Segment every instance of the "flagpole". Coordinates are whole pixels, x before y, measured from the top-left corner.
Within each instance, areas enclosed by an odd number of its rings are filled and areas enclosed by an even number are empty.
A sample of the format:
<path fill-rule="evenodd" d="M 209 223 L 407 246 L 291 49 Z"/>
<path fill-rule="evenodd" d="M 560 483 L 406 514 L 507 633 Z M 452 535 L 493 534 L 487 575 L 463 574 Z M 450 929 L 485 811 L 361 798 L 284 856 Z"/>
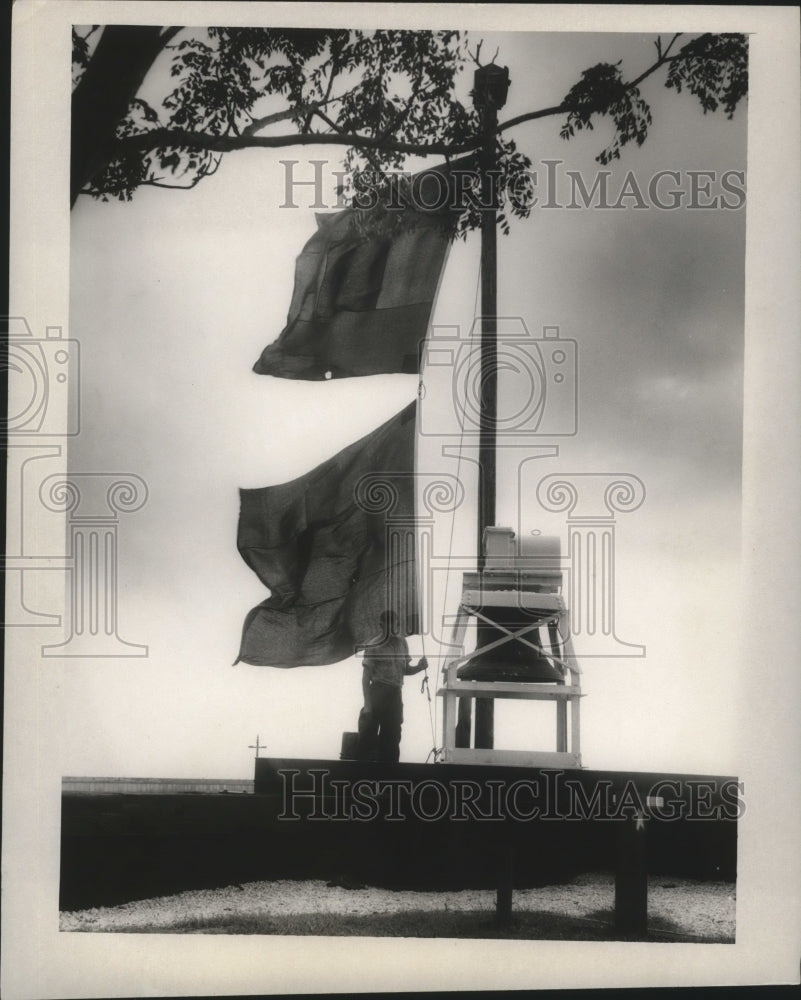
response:
<path fill-rule="evenodd" d="M 482 216 L 481 221 L 481 342 L 480 359 L 481 415 L 479 445 L 479 487 L 477 545 L 477 569 L 482 572 L 485 562 L 483 542 L 484 529 L 496 524 L 497 468 L 497 402 L 498 380 L 497 341 L 497 205 L 494 172 L 496 168 L 496 133 L 499 110 L 504 106 L 509 85 L 508 68 L 490 64 L 477 69 L 474 78 L 473 100 L 481 118 L 483 141 L 480 158 Z M 494 701 L 490 699 L 475 699 L 475 748 L 490 749 L 494 747 Z"/>
<path fill-rule="evenodd" d="M 497 93 L 498 74 L 505 71 L 494 65 L 481 67 L 475 72 L 473 100 L 481 118 L 483 138 L 479 161 L 481 184 L 481 306 L 479 468 L 477 550 L 478 571 L 484 568 L 483 536 L 485 527 L 495 525 L 496 509 L 496 465 L 497 377 L 497 226 L 493 169 L 495 165 L 495 131 L 498 120 L 497 109 L 505 103 L 505 96 Z M 504 79 L 508 87 L 508 71 Z"/>

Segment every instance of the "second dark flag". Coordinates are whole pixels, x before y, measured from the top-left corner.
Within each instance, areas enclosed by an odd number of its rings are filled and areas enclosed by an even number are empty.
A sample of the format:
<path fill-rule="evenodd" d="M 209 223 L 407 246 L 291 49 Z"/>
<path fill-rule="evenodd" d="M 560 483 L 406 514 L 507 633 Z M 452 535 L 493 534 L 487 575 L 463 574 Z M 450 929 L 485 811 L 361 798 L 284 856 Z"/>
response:
<path fill-rule="evenodd" d="M 238 547 L 241 555 L 272 593 L 246 617 L 238 660 L 251 664 L 285 667 L 334 663 L 346 658 L 380 630 L 380 613 L 390 608 L 399 614 L 408 634 L 417 631 L 414 537 L 414 446 L 416 402 L 384 424 L 297 480 L 271 487 L 241 490 Z"/>

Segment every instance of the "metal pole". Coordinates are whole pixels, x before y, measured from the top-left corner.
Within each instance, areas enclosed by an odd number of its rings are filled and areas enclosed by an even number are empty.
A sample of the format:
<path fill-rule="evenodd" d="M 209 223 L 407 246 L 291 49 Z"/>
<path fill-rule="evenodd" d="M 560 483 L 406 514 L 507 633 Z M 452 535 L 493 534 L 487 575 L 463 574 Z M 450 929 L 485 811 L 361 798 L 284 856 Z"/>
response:
<path fill-rule="evenodd" d="M 477 534 L 477 569 L 482 572 L 485 562 L 483 543 L 484 528 L 496 524 L 497 415 L 497 212 L 495 182 L 496 159 L 495 152 L 498 110 L 504 106 L 509 83 L 508 69 L 491 64 L 477 69 L 474 79 L 473 102 L 481 117 L 483 140 L 479 161 L 481 181 L 481 310 L 480 389 L 481 411 L 479 445 L 478 527 Z M 476 699 L 475 714 L 475 748 L 490 749 L 494 747 L 494 703 L 492 699 Z"/>
<path fill-rule="evenodd" d="M 482 571 L 484 564 L 483 541 L 484 528 L 495 524 L 496 490 L 497 358 L 497 261 L 496 202 L 493 171 L 495 167 L 495 131 L 498 121 L 498 109 L 505 101 L 505 93 L 502 100 L 490 89 L 494 75 L 489 72 L 500 67 L 488 66 L 478 69 L 475 75 L 474 102 L 481 116 L 483 139 L 479 161 L 481 181 L 481 302 L 480 396 L 481 408 L 479 446 L 479 485 L 477 547 L 478 569 Z"/>

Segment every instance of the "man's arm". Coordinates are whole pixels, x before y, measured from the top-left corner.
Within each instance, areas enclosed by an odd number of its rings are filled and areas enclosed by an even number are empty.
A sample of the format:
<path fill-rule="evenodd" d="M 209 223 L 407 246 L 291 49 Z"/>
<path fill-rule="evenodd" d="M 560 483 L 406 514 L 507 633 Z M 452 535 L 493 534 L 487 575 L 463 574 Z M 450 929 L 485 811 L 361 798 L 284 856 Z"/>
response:
<path fill-rule="evenodd" d="M 405 675 L 409 676 L 414 675 L 426 669 L 428 665 L 426 657 L 422 656 L 417 664 L 413 668 L 408 661 L 404 671 Z"/>

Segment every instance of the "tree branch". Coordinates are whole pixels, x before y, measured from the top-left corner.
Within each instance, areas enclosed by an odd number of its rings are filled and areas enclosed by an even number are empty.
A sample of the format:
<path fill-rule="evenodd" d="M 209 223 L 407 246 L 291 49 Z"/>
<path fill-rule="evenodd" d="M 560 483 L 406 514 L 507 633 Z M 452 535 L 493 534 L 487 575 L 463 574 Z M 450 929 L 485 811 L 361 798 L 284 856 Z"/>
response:
<path fill-rule="evenodd" d="M 338 64 L 339 58 L 339 47 L 332 41 L 331 52 L 331 68 L 325 94 L 321 102 L 317 102 L 319 107 L 324 107 L 329 101 L 334 82 L 339 72 L 339 68 Z M 310 130 L 313 114 L 309 114 L 306 119 L 304 126 L 305 131 Z"/>
<path fill-rule="evenodd" d="M 167 27 L 160 36 L 162 47 L 166 47 L 178 33 L 184 29 L 180 26 Z"/>
<path fill-rule="evenodd" d="M 101 34 L 93 55 L 72 94 L 72 129 L 70 139 L 70 193 L 72 205 L 82 189 L 107 166 L 117 147 L 116 130 L 155 60 L 181 28 L 171 27 L 165 29 L 144 25 L 107 25 Z"/>
<path fill-rule="evenodd" d="M 392 119 L 385 129 L 378 135 L 378 140 L 383 144 L 386 139 L 398 128 L 410 113 L 415 101 L 419 98 L 431 92 L 433 85 L 414 93 L 409 98 L 405 104 Z"/>
<path fill-rule="evenodd" d="M 676 41 L 681 37 L 682 33 L 678 32 L 679 33 L 675 33 L 673 37 L 669 43 L 663 54 L 664 57 L 667 57 L 670 51 Z"/>
<path fill-rule="evenodd" d="M 272 124 L 290 119 L 296 116 L 307 114 L 310 110 L 314 110 L 316 105 L 302 105 L 277 112 L 252 120 L 250 124 L 241 131 L 241 136 L 249 136 L 253 135 L 262 129 Z"/>
<path fill-rule="evenodd" d="M 632 90 L 663 66 L 681 59 L 683 50 L 672 56 L 668 55 L 669 51 L 681 34 L 676 32 L 665 50 L 660 54 L 655 62 L 636 78 L 625 84 L 623 88 L 624 92 Z M 564 103 L 562 105 L 523 114 L 500 124 L 497 130 L 497 134 L 524 122 L 538 119 L 556 114 L 568 113 L 579 109 Z"/>
<path fill-rule="evenodd" d="M 317 106 L 308 107 L 335 131 L 331 133 L 310 132 L 268 136 L 253 135 L 254 131 L 269 124 L 295 116 L 307 108 L 293 108 L 255 121 L 239 135 L 212 135 L 177 129 L 162 128 L 117 140 L 117 149 L 121 152 L 150 150 L 161 146 L 186 147 L 223 153 L 246 148 L 285 148 L 290 146 L 321 145 L 344 146 L 368 151 L 376 149 L 421 156 L 436 155 L 448 157 L 472 152 L 479 148 L 485 139 L 481 134 L 457 143 L 441 142 L 421 143 L 388 139 L 386 132 L 376 136 L 345 132 Z M 564 102 L 557 105 L 522 114 L 499 124 L 494 132 L 497 136 L 521 123 L 582 110 L 578 107 Z M 632 90 L 663 66 L 683 58 L 683 49 L 671 57 L 668 53 L 681 34 L 677 33 L 655 62 L 638 76 L 624 85 L 624 91 Z"/>
<path fill-rule="evenodd" d="M 340 135 L 344 134 L 342 129 L 330 118 L 318 108 L 315 111 L 316 116 L 320 118 L 325 123 L 333 130 L 333 134 Z"/>
<path fill-rule="evenodd" d="M 378 138 L 351 133 L 298 133 L 274 136 L 238 135 L 213 135 L 177 129 L 162 128 L 118 139 L 116 144 L 119 151 L 146 151 L 159 146 L 187 147 L 224 152 L 248 148 L 283 148 L 294 145 L 334 145 L 368 149 L 384 148 L 390 151 L 421 155 L 449 155 L 470 152 L 482 145 L 482 137 L 478 136 L 459 144 L 439 143 L 386 142 Z"/>
<path fill-rule="evenodd" d="M 332 96 L 327 96 L 319 101 L 296 106 L 255 119 L 241 132 L 242 136 L 252 136 L 262 129 L 278 122 L 288 120 L 297 116 L 307 116 L 306 128 L 311 119 L 323 107 L 330 103 L 335 103 L 342 100 L 359 88 L 355 87 L 341 94 Z"/>
<path fill-rule="evenodd" d="M 554 115 L 566 113 L 577 109 L 567 103 L 523 114 L 499 124 L 495 134 L 499 134 L 521 123 Z"/>
<path fill-rule="evenodd" d="M 211 174 L 204 172 L 198 172 L 192 180 L 185 184 L 175 183 L 167 183 L 161 180 L 154 178 L 141 181 L 139 187 L 150 186 L 158 188 L 174 190 L 190 190 L 197 186 L 200 181 Z"/>

